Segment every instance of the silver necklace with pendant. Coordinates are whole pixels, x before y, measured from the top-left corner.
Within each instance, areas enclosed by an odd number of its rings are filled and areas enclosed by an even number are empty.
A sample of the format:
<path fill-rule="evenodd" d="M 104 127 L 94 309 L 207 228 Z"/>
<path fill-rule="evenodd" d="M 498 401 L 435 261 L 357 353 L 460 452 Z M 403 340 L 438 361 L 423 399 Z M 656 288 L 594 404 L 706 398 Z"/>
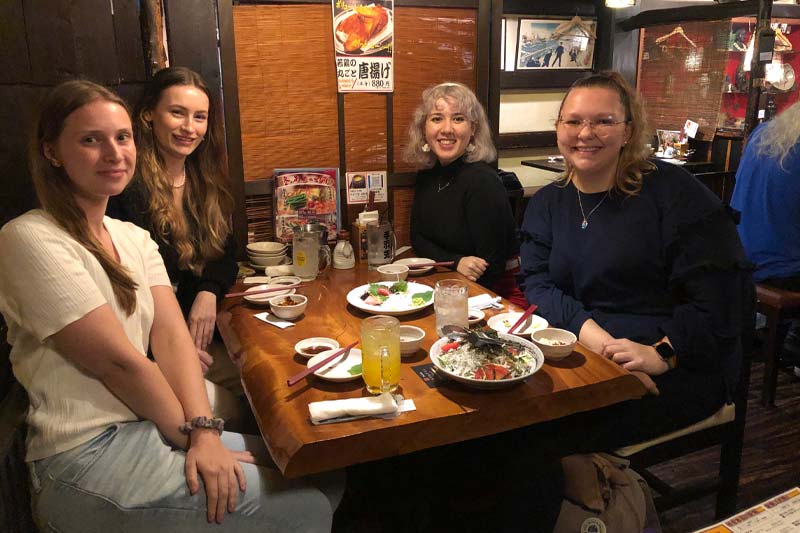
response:
<path fill-rule="evenodd" d="M 582 205 L 581 196 L 580 190 L 576 187 L 579 205 L 582 216 L 581 229 L 584 230 L 588 227 L 588 220 L 595 211 L 596 211 L 609 195 L 610 189 L 606 191 L 606 193 L 600 201 L 589 211 L 588 215 L 584 213 L 584 209 Z"/>
<path fill-rule="evenodd" d="M 438 188 L 437 193 L 438 193 L 444 190 L 449 187 L 451 182 L 449 180 L 446 184 L 442 185 L 441 181 L 439 178 L 437 186 Z"/>

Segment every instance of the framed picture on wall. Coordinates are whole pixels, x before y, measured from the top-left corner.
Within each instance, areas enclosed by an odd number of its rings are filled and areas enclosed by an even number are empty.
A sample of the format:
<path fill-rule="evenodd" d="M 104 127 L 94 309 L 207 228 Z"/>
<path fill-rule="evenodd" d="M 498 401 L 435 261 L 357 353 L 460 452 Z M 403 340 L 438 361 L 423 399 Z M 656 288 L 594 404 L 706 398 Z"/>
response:
<path fill-rule="evenodd" d="M 597 38 L 596 30 L 597 24 L 595 19 L 575 16 L 571 18 L 557 19 L 534 19 L 520 18 L 517 31 L 516 70 L 522 71 L 567 70 L 592 70 L 594 63 L 594 51 Z"/>

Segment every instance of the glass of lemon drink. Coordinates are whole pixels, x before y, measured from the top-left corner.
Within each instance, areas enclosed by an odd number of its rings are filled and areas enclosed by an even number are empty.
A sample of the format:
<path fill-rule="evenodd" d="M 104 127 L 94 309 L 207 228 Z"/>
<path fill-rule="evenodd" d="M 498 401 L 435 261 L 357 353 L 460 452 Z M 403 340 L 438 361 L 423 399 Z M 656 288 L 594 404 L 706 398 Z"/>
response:
<path fill-rule="evenodd" d="M 399 386 L 400 370 L 400 324 L 397 318 L 384 315 L 376 315 L 363 320 L 361 326 L 362 373 L 368 392 L 375 394 L 380 394 L 384 392 L 392 392 Z"/>

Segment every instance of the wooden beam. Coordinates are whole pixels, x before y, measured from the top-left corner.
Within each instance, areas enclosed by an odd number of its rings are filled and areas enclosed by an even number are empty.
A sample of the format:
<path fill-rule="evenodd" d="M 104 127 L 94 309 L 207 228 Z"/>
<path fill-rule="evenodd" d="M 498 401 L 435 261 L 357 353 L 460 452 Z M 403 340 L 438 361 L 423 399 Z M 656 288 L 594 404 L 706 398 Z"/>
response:
<path fill-rule="evenodd" d="M 541 148 L 556 146 L 556 131 L 538 131 L 536 132 L 510 133 L 500 134 L 497 144 L 497 149 Z"/>
<path fill-rule="evenodd" d="M 245 246 L 247 242 L 247 218 L 245 204 L 245 190 L 238 85 L 232 6 L 231 0 L 217 0 L 217 9 L 221 68 L 223 99 L 223 111 L 225 128 L 229 178 L 229 185 L 234 198 L 233 225 L 234 236 L 237 243 L 237 256 L 241 258 L 245 257 Z"/>
<path fill-rule="evenodd" d="M 144 52 L 148 73 L 151 76 L 156 72 L 166 67 L 167 63 L 167 54 L 164 39 L 164 29 L 163 14 L 161 0 L 141 0 L 142 18 L 142 32 L 144 44 Z"/>
<path fill-rule="evenodd" d="M 643 11 L 618 23 L 618 30 L 627 31 L 650 26 L 678 23 L 690 21 L 725 20 L 736 17 L 749 16 L 757 16 L 759 0 L 745 0 L 743 1 L 721 4 L 701 5 Z"/>

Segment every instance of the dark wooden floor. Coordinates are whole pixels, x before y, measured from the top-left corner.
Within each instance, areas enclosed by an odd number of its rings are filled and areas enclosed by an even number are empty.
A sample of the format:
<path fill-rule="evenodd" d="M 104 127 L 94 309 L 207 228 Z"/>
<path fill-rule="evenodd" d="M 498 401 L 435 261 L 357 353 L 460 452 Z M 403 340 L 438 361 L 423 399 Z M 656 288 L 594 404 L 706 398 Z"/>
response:
<path fill-rule="evenodd" d="M 763 363 L 756 361 L 753 365 L 749 397 L 741 475 L 739 489 L 738 509 L 743 510 L 789 488 L 800 485 L 800 379 L 781 371 L 779 377 L 775 408 L 766 409 L 760 405 L 761 382 L 763 373 Z M 714 497 L 710 496 L 663 513 L 660 518 L 664 533 L 684 533 L 714 523 Z M 715 476 L 718 470 L 719 448 L 715 447 L 661 466 L 653 471 L 668 480 L 691 480 Z"/>

